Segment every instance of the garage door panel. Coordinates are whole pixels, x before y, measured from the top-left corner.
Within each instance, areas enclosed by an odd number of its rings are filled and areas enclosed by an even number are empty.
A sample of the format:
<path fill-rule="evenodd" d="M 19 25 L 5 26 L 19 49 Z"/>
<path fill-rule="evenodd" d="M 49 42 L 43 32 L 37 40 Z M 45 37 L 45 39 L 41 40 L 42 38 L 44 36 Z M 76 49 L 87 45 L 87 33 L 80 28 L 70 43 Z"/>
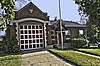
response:
<path fill-rule="evenodd" d="M 20 28 L 20 48 L 23 50 L 30 49 L 34 49 L 43 48 L 43 29 L 42 25 L 21 25 Z"/>

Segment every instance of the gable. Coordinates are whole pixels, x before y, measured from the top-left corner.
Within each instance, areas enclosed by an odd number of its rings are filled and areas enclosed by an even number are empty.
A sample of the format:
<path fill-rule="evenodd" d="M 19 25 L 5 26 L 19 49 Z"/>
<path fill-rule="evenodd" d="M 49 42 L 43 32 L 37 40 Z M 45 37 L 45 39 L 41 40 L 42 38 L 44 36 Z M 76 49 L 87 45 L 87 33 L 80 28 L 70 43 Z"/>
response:
<path fill-rule="evenodd" d="M 29 3 L 18 11 L 16 12 L 15 13 L 15 19 L 19 19 L 28 18 L 36 18 L 41 19 L 46 21 L 49 20 L 49 16 L 48 18 L 47 13 L 43 13 L 40 9 L 31 2 Z"/>

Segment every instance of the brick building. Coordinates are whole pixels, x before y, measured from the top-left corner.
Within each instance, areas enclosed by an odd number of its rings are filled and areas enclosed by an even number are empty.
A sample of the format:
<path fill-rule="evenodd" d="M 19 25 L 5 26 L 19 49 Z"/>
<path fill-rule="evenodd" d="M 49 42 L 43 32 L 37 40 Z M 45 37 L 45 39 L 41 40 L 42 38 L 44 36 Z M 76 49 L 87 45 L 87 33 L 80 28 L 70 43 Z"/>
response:
<path fill-rule="evenodd" d="M 57 36 L 59 33 L 59 29 L 56 29 L 60 27 L 56 25 L 59 24 L 59 20 L 55 22 L 56 21 L 53 21 L 49 20 L 49 15 L 48 17 L 47 13 L 42 12 L 40 9 L 31 2 L 29 3 L 25 6 L 24 7 L 17 11 L 15 11 L 15 17 L 13 21 L 11 21 L 10 36 L 12 37 L 16 37 L 18 41 L 19 46 L 20 44 L 20 49 L 23 50 L 27 50 L 36 49 L 45 48 L 52 47 L 52 46 L 54 42 L 54 39 L 57 44 Z M 86 26 L 84 26 L 74 22 L 69 22 L 63 21 L 64 29 L 65 29 L 63 33 L 65 34 L 63 34 L 67 40 L 69 38 L 79 37 L 79 33 L 81 30 L 82 34 L 84 34 L 82 33 L 86 34 Z M 55 27 L 56 26 L 58 27 Z M 60 39 L 59 40 L 60 42 Z"/>

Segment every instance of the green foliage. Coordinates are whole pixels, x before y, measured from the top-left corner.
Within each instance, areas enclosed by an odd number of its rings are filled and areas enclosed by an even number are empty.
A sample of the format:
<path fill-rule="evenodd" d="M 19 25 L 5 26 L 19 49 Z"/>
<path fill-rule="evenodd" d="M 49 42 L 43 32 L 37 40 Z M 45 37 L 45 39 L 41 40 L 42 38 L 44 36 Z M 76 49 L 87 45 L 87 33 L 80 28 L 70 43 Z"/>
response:
<path fill-rule="evenodd" d="M 51 51 L 65 58 L 70 61 L 74 62 L 75 63 L 79 66 L 99 66 L 100 64 L 100 58 L 98 58 L 90 56 L 83 54 L 77 52 L 72 50 L 58 50 L 52 49 Z"/>
<path fill-rule="evenodd" d="M 20 55 L 7 55 L 9 56 L 4 56 L 0 57 L 0 61 L 9 60 L 19 59 L 20 57 Z"/>
<path fill-rule="evenodd" d="M 14 0 L 0 0 L 0 4 L 2 9 L 3 9 L 5 13 L 2 13 L 0 16 L 2 16 L 3 20 L 2 22 L 4 23 L 1 25 L 0 26 L 4 25 L 5 27 L 6 29 L 7 27 L 8 34 L 7 35 L 9 40 L 9 34 L 10 36 L 9 31 L 10 33 L 10 28 L 8 27 L 10 23 L 9 24 L 7 23 L 11 21 L 9 20 L 13 20 L 15 15 L 14 10 Z"/>
<path fill-rule="evenodd" d="M 0 66 L 21 66 L 21 60 L 19 59 L 21 59 L 20 55 L 8 55 L 4 56 L 0 56 Z"/>
<path fill-rule="evenodd" d="M 2 42 L 0 40 L 0 51 L 3 51 L 4 46 Z"/>
<path fill-rule="evenodd" d="M 10 41 L 10 45 L 8 47 L 9 52 L 12 53 L 16 53 L 20 51 L 17 39 L 14 37 L 12 37 Z"/>
<path fill-rule="evenodd" d="M 14 16 L 14 0 L 0 0 L 0 2 L 2 9 L 4 9 L 6 14 L 4 15 L 3 15 L 6 20 L 13 20 Z"/>
<path fill-rule="evenodd" d="M 72 39 L 72 46 L 77 48 L 84 47 L 88 44 L 88 40 L 84 38 L 76 38 Z"/>
<path fill-rule="evenodd" d="M 17 39 L 14 37 L 13 37 L 10 39 L 9 40 L 5 37 L 4 36 L 3 40 L 2 44 L 3 43 L 2 45 L 5 47 L 2 48 L 4 53 L 19 53 L 20 51 L 20 50 Z"/>
<path fill-rule="evenodd" d="M 96 31 L 96 33 L 99 33 L 100 31 L 100 0 L 74 0 L 76 4 L 80 5 L 79 6 L 79 9 L 78 10 L 80 15 L 85 15 L 83 16 L 88 17 L 88 24 L 92 26 L 91 27 L 94 29 L 91 29 Z M 91 31 L 90 29 L 89 31 Z M 100 36 L 99 37 L 100 39 Z M 98 34 L 98 35 L 99 35 L 99 34 Z"/>

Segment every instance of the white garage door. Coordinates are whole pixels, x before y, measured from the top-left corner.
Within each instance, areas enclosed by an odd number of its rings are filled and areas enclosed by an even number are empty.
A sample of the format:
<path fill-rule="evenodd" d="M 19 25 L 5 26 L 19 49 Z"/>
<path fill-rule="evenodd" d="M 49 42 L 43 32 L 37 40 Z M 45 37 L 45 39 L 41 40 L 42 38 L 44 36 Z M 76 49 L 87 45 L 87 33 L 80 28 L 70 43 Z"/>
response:
<path fill-rule="evenodd" d="M 43 48 L 43 29 L 42 25 L 23 25 L 21 26 L 20 27 L 20 46 L 21 50 L 27 50 L 34 49 Z"/>

